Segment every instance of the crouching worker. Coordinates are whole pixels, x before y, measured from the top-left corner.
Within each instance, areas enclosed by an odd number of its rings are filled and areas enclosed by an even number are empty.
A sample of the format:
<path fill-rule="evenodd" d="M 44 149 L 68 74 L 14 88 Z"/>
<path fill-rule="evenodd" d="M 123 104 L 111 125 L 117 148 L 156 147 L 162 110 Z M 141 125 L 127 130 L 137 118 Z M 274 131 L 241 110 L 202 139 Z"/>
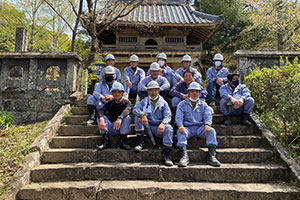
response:
<path fill-rule="evenodd" d="M 188 92 L 189 98 L 179 103 L 177 107 L 176 115 L 175 120 L 178 127 L 177 134 L 177 145 L 180 149 L 181 158 L 178 164 L 179 167 L 186 167 L 189 163 L 189 159 L 187 151 L 187 143 L 188 139 L 194 136 L 201 138 L 206 138 L 206 144 L 208 148 L 207 164 L 217 167 L 221 165 L 215 156 L 217 143 L 215 130 L 211 127 L 212 121 L 212 112 L 208 105 L 203 101 L 199 99 L 201 90 L 200 84 L 196 82 L 192 82 L 188 88 Z"/>
<path fill-rule="evenodd" d="M 115 135 L 119 135 L 121 140 L 121 148 L 123 149 L 130 150 L 131 148 L 128 143 L 127 136 L 130 132 L 130 127 L 131 119 L 129 115 L 131 110 L 131 102 L 127 99 L 123 97 L 124 93 L 124 88 L 121 83 L 115 82 L 112 86 L 111 90 L 113 98 L 114 99 L 104 104 L 104 106 L 99 112 L 99 119 L 98 124 L 100 132 L 103 136 L 103 143 L 97 148 L 100 150 L 106 149 L 110 147 L 110 135 L 114 136 Z"/>
<path fill-rule="evenodd" d="M 252 124 L 248 120 L 250 113 L 253 109 L 254 105 L 254 99 L 251 97 L 249 89 L 243 84 L 240 84 L 239 79 L 240 75 L 235 73 L 227 75 L 228 83 L 224 85 L 220 88 L 220 92 L 221 98 L 220 105 L 222 113 L 225 115 L 225 119 L 224 124 L 227 125 L 231 125 L 232 123 L 232 116 L 241 116 L 241 123 L 244 125 L 251 126 Z"/>
<path fill-rule="evenodd" d="M 145 98 L 138 104 L 133 108 L 133 113 L 135 116 L 135 129 L 137 136 L 137 145 L 135 148 L 136 151 L 140 151 L 145 148 L 144 135 L 145 128 L 149 127 L 153 135 L 159 138 L 163 139 L 164 148 L 163 153 L 163 161 L 166 166 L 172 166 L 173 164 L 171 157 L 171 150 L 173 142 L 173 127 L 169 124 L 171 120 L 171 112 L 167 102 L 165 101 L 163 97 L 159 95 L 160 89 L 159 84 L 155 81 L 150 81 L 147 85 L 148 96 Z"/>

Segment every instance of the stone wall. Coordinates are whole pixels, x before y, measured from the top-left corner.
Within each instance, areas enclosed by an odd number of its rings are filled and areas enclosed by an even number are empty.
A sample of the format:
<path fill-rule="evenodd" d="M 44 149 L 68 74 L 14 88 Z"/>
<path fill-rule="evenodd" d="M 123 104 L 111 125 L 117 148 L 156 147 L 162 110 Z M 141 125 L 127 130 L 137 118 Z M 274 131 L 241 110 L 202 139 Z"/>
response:
<path fill-rule="evenodd" d="M 81 59 L 77 54 L 65 52 L 38 53 L 26 52 L 6 52 L 0 54 L 0 109 L 10 111 L 16 118 L 17 123 L 22 123 L 42 121 L 52 118 L 62 105 L 66 104 L 70 96 L 76 89 L 76 75 L 77 67 Z"/>
<path fill-rule="evenodd" d="M 249 75 L 250 69 L 253 69 L 257 67 L 268 67 L 281 66 L 281 61 L 280 63 L 281 58 L 285 58 L 282 60 L 285 62 L 285 59 L 287 57 L 291 63 L 296 57 L 300 58 L 300 51 L 271 51 L 273 50 L 256 51 L 240 50 L 236 52 L 233 54 L 239 58 L 239 68 L 241 76 L 242 81 L 243 80 L 245 76 Z"/>

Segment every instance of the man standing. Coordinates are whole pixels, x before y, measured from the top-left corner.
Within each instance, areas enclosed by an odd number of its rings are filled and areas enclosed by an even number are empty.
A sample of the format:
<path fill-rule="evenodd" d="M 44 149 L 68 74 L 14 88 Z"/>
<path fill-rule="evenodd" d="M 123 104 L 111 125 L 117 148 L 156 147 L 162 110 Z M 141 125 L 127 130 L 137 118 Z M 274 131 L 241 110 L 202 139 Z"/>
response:
<path fill-rule="evenodd" d="M 248 121 L 251 112 L 252 112 L 254 105 L 254 99 L 251 97 L 249 89 L 243 84 L 240 84 L 239 79 L 240 75 L 236 73 L 231 73 L 227 75 L 228 83 L 224 85 L 220 88 L 220 92 L 221 98 L 220 105 L 222 113 L 225 115 L 225 119 L 224 124 L 227 125 L 231 125 L 232 123 L 232 116 L 241 116 L 241 122 L 243 125 L 252 126 L 251 122 Z"/>
<path fill-rule="evenodd" d="M 180 149 L 181 158 L 177 166 L 184 167 L 189 164 L 189 159 L 187 151 L 187 143 L 188 139 L 194 136 L 201 138 L 206 138 L 206 144 L 208 148 L 207 164 L 217 167 L 221 165 L 215 156 L 216 154 L 216 147 L 218 143 L 216 139 L 216 134 L 215 130 L 211 127 L 212 121 L 212 111 L 205 102 L 199 99 L 200 95 L 201 88 L 199 83 L 194 82 L 189 85 L 188 90 L 188 94 L 189 98 L 179 103 L 177 107 L 176 115 L 175 120 L 178 127 L 177 134 L 177 145 Z"/>
<path fill-rule="evenodd" d="M 131 110 L 131 102 L 127 99 L 123 97 L 124 93 L 124 88 L 121 83 L 115 82 L 112 86 L 111 90 L 113 98 L 114 99 L 104 104 L 104 106 L 99 112 L 99 120 L 98 124 L 100 133 L 103 135 L 103 144 L 98 147 L 99 151 L 100 150 L 106 149 L 110 147 L 110 135 L 119 135 L 121 140 L 121 148 L 128 150 L 132 149 L 127 142 L 127 136 L 130 132 L 130 127 L 131 119 L 129 115 Z"/>
<path fill-rule="evenodd" d="M 131 98 L 136 98 L 138 91 L 138 86 L 141 81 L 145 78 L 145 74 L 144 70 L 138 67 L 139 61 L 139 60 L 138 56 L 134 55 L 133 54 L 130 58 L 130 66 L 125 68 L 124 70 L 125 90 L 125 96 Z"/>
<path fill-rule="evenodd" d="M 216 53 L 213 59 L 213 67 L 209 68 L 207 72 L 207 79 L 208 83 L 207 87 L 208 95 L 208 102 L 210 106 L 215 106 L 216 104 L 216 95 L 219 91 L 220 87 L 226 83 L 227 81 L 227 79 L 228 69 L 223 67 L 223 57 L 220 53 Z"/>
<path fill-rule="evenodd" d="M 97 85 L 93 93 L 93 95 L 88 97 L 87 101 L 89 118 L 84 124 L 89 126 L 96 123 L 96 119 L 97 111 L 98 111 L 103 107 L 106 102 L 110 101 L 114 98 L 113 97 L 110 90 L 112 86 L 115 81 L 115 71 L 113 67 L 108 65 L 105 69 L 105 75 L 104 80 L 103 80 L 99 83 Z"/>
<path fill-rule="evenodd" d="M 171 157 L 171 152 L 173 141 L 173 127 L 169 124 L 171 120 L 171 112 L 167 102 L 165 101 L 163 97 L 159 95 L 160 88 L 159 84 L 155 81 L 150 81 L 147 86 L 148 97 L 144 98 L 140 103 L 133 108 L 133 113 L 135 116 L 135 129 L 137 136 L 137 144 L 135 148 L 136 151 L 141 151 L 145 147 L 144 136 L 145 127 L 150 129 L 152 134 L 159 138 L 163 139 L 164 148 L 163 153 L 163 161 L 166 166 L 172 166 L 173 164 Z"/>
<path fill-rule="evenodd" d="M 170 85 L 167 79 L 166 78 L 159 75 L 161 69 L 158 63 L 157 62 L 153 62 L 150 66 L 150 76 L 148 76 L 144 79 L 143 79 L 139 85 L 138 89 L 138 93 L 139 97 L 141 100 L 148 96 L 147 89 L 147 85 L 150 81 L 154 80 L 155 81 L 159 84 L 160 88 L 160 94 L 163 98 L 167 99 L 168 97 L 170 86 Z"/>

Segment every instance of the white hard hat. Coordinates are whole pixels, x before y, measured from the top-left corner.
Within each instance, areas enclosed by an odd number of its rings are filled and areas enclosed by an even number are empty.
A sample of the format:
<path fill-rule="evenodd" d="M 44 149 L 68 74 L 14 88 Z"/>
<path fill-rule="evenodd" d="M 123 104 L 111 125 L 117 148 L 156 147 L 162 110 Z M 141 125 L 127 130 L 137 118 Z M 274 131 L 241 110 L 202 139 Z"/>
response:
<path fill-rule="evenodd" d="M 188 92 L 190 90 L 200 90 L 201 92 L 201 87 L 199 83 L 195 82 L 194 82 L 190 83 L 190 84 L 188 88 Z"/>
<path fill-rule="evenodd" d="M 114 67 L 113 67 L 109 65 L 105 67 L 104 72 L 106 74 L 115 74 L 115 70 Z"/>
<path fill-rule="evenodd" d="M 188 55 L 184 55 L 182 59 L 182 63 L 183 61 L 187 61 L 191 62 L 192 60 L 190 56 Z"/>
<path fill-rule="evenodd" d="M 147 85 L 147 89 L 159 88 L 157 89 L 161 88 L 160 87 L 157 81 L 152 81 L 154 80 L 150 81 Z"/>
<path fill-rule="evenodd" d="M 161 53 L 156 56 L 157 59 L 160 58 L 167 60 L 167 55 L 165 53 Z"/>
<path fill-rule="evenodd" d="M 114 82 L 113 86 L 112 84 L 111 92 L 115 90 L 122 91 L 124 91 L 124 87 L 121 83 L 117 82 Z"/>
<path fill-rule="evenodd" d="M 115 60 L 115 58 L 113 54 L 108 54 L 105 59 L 105 61 L 109 60 L 110 59 Z"/>
<path fill-rule="evenodd" d="M 216 60 L 220 61 L 223 61 L 223 58 L 222 54 L 218 53 L 214 55 L 213 59 L 214 61 Z"/>
<path fill-rule="evenodd" d="M 139 61 L 139 57 L 133 54 L 130 58 L 130 61 L 134 61 L 138 62 Z"/>
<path fill-rule="evenodd" d="M 150 66 L 150 71 L 153 70 L 160 70 L 160 67 L 158 63 L 157 62 L 153 62 Z"/>

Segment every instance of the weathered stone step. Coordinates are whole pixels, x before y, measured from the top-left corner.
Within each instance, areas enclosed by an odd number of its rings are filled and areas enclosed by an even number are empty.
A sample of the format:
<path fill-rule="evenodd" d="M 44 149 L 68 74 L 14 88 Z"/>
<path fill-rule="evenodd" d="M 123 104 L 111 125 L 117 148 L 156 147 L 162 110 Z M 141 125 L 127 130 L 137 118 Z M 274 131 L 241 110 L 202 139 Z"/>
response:
<path fill-rule="evenodd" d="M 50 149 L 44 152 L 43 163 L 54 163 L 97 162 L 161 162 L 162 158 L 162 149 L 145 149 L 141 152 L 136 152 L 133 150 L 128 151 L 120 149 L 109 149 L 101 151 L 94 149 L 89 149 L 72 148 L 68 149 Z M 223 163 L 254 163 L 267 162 L 273 160 L 273 152 L 270 150 L 259 148 L 226 148 L 222 149 L 217 149 L 217 158 Z M 207 152 L 206 154 L 207 148 L 199 148 L 195 149 L 189 149 L 188 151 L 191 162 L 203 162 L 206 160 Z M 179 158 L 179 151 L 176 147 L 173 152 L 173 160 L 178 162 Z"/>
<path fill-rule="evenodd" d="M 67 124 L 72 125 L 81 125 L 83 122 L 88 120 L 88 115 L 72 115 L 66 118 L 66 120 Z M 222 114 L 214 114 L 213 119 L 213 123 L 216 124 L 223 124 L 225 119 L 224 115 Z M 240 117 L 234 116 L 233 115 L 232 120 L 233 124 L 240 124 Z"/>
<path fill-rule="evenodd" d="M 249 127 L 242 125 L 235 125 L 227 126 L 220 124 L 213 124 L 212 126 L 216 131 L 218 136 L 225 135 L 237 135 L 235 136 L 244 135 L 257 135 L 257 129 L 255 126 Z M 89 135 L 99 135 L 98 127 L 96 125 L 92 126 L 72 125 L 65 125 L 61 127 L 60 128 L 60 132 L 59 134 L 63 136 L 70 136 Z"/>
<path fill-rule="evenodd" d="M 51 148 L 95 148 L 100 145 L 102 140 L 102 136 L 58 136 L 53 138 L 50 145 Z M 217 136 L 218 143 L 219 143 L 218 147 L 223 148 L 254 148 L 261 147 L 263 142 L 261 136 Z M 188 148 L 206 147 L 205 139 L 195 138 L 191 138 L 188 145 L 190 147 Z M 120 137 L 111 137 L 111 141 L 112 147 L 118 148 L 120 145 Z M 136 144 L 136 136 L 132 135 L 128 136 L 129 143 L 133 148 Z M 151 147 L 151 141 L 146 137 L 146 142 L 147 146 Z M 161 146 L 162 144 L 161 139 L 156 138 L 156 142 Z M 174 147 L 176 146 L 177 140 L 176 134 L 174 137 Z"/>
<path fill-rule="evenodd" d="M 286 176 L 286 168 L 278 165 L 270 164 L 222 164 L 222 166 L 218 168 L 210 166 L 204 163 L 192 163 L 187 167 L 183 168 L 175 166 L 169 167 L 154 163 L 71 163 L 67 164 L 49 164 L 41 165 L 31 171 L 31 182 L 43 182 L 66 181 L 95 180 L 145 180 L 168 181 L 172 181 L 199 182 L 204 181 L 224 183 L 226 182 L 239 183 L 256 183 L 280 181 L 284 181 Z"/>
<path fill-rule="evenodd" d="M 83 106 L 72 108 L 72 114 L 77 115 L 88 115 L 88 110 L 86 105 L 84 106 Z M 213 107 L 214 111 L 215 114 L 221 114 L 220 106 L 217 106 Z"/>
<path fill-rule="evenodd" d="M 275 199 L 282 200 L 295 200 L 300 198 L 300 192 L 298 188 L 289 185 L 285 183 L 267 183 L 263 184 L 251 183 L 216 183 L 202 182 L 198 183 L 188 182 L 168 182 L 146 181 L 80 181 L 76 182 L 62 182 L 38 183 L 32 183 L 24 187 L 19 191 L 18 196 L 20 200 L 35 200 L 39 199 L 56 200 L 68 200 L 72 199 L 89 200 L 100 200 L 105 199 L 109 200 L 130 199 L 134 199 L 179 200 L 193 200 L 197 199 L 206 200 L 242 200 L 249 200 L 258 199 L 271 200 Z"/>
<path fill-rule="evenodd" d="M 97 194 L 100 185 L 100 181 L 79 181 L 77 182 L 63 182 L 41 183 L 32 183 L 24 186 L 18 193 L 18 199 L 21 200 L 76 200 L 97 200 Z"/>

